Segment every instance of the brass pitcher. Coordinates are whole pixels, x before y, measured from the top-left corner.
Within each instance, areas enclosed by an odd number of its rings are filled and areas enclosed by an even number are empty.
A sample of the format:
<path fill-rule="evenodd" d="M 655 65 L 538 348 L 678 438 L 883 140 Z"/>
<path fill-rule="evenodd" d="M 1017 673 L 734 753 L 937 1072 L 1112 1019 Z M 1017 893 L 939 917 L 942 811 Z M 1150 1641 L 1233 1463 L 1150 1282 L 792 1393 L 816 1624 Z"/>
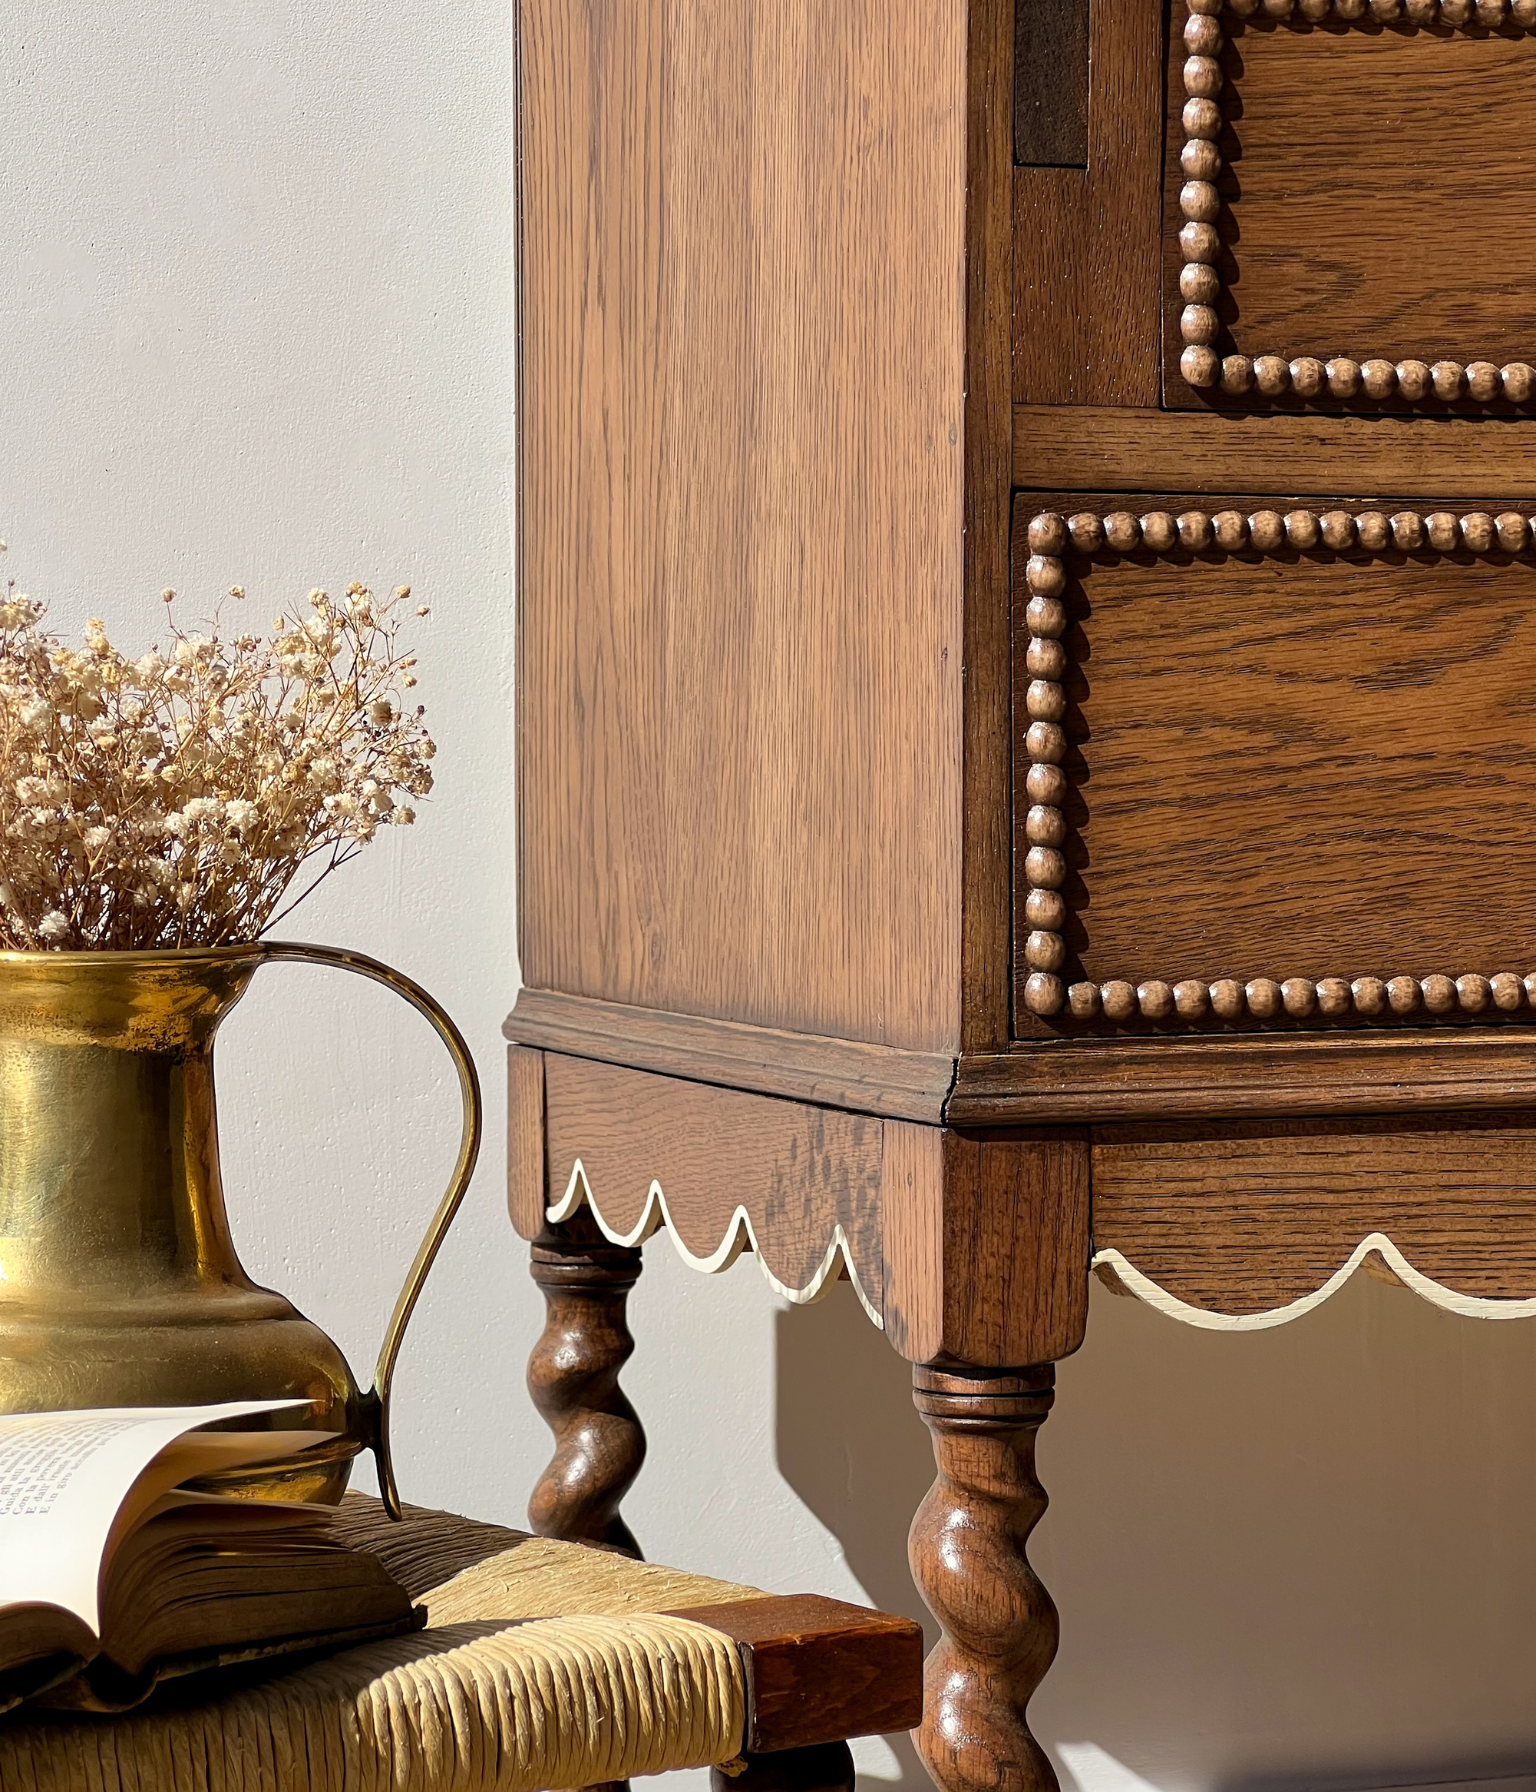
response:
<path fill-rule="evenodd" d="M 388 1394 L 401 1338 L 434 1257 L 467 1188 L 481 1137 L 481 1099 L 473 1063 L 461 1036 L 441 1007 L 411 979 L 362 954 L 307 944 L 262 942 L 232 947 L 134 952 L 0 952 L 0 1412 L 291 1397 L 313 1403 L 304 1425 L 334 1433 L 334 1439 L 281 1462 L 209 1480 L 222 1491 L 324 1502 L 339 1500 L 358 1451 L 374 1449 L 383 1501 L 393 1517 L 400 1511 L 388 1444 Z M 212 1056 L 216 1031 L 261 964 L 280 959 L 339 966 L 394 989 L 431 1021 L 450 1052 L 458 1075 L 465 1117 L 456 1166 L 390 1317 L 370 1390 L 360 1391 L 338 1346 L 280 1295 L 252 1283 L 234 1252 L 221 1188 Z"/>

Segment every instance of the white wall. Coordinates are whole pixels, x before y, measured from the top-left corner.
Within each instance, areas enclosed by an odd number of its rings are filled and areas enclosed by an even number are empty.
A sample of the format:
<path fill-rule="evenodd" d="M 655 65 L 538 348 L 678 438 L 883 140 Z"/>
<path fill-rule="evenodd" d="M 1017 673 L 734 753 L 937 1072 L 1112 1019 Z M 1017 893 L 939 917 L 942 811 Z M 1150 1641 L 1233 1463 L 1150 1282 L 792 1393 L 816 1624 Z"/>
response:
<path fill-rule="evenodd" d="M 0 533 L 12 544 L 5 569 L 70 631 L 96 613 L 125 647 L 164 627 L 160 588 L 174 586 L 187 627 L 233 582 L 244 584 L 259 625 L 313 585 L 412 583 L 441 619 L 420 626 L 421 690 L 438 743 L 442 793 L 412 830 L 392 830 L 294 916 L 291 933 L 379 953 L 439 992 L 476 1046 L 494 1112 L 484 1167 L 402 1367 L 401 1474 L 410 1492 L 511 1506 L 536 1449 L 507 1393 L 531 1318 L 515 1251 L 498 1211 L 498 1027 L 517 981 L 512 891 L 510 490 L 513 429 L 509 221 L 509 47 L 505 0 L 463 0 L 452 8 L 274 0 L 148 0 L 83 7 L 53 0 L 3 9 L 0 197 L 10 278 L 0 285 Z M 383 1315 L 452 1158 L 458 1115 L 451 1068 L 424 1026 L 396 998 L 339 973 L 271 967 L 263 971 L 218 1047 L 226 1165 L 236 1235 L 252 1269 L 291 1291 L 332 1326 L 365 1376 Z"/>
<path fill-rule="evenodd" d="M 516 988 L 511 797 L 512 365 L 508 0 L 116 0 L 112 5 L 33 0 L 0 16 L 0 204 L 10 277 L 0 288 L 0 532 L 11 540 L 10 571 L 70 628 L 98 612 L 127 643 L 160 626 L 159 588 L 174 584 L 189 615 L 238 580 L 263 612 L 319 583 L 410 581 L 437 613 L 422 635 L 423 691 L 441 747 L 439 792 L 416 828 L 384 839 L 301 912 L 294 933 L 377 952 L 427 982 L 456 1013 L 477 1050 L 491 1108 L 485 1166 L 422 1307 L 398 1377 L 397 1453 L 406 1495 L 514 1522 L 548 1446 L 520 1383 L 540 1308 L 502 1211 L 500 1023 Z M 1036 1705 L 1037 1730 L 1052 1745 L 1090 1743 L 1168 1791 L 1515 1768 L 1536 1761 L 1536 1329 L 1455 1321 L 1363 1281 L 1294 1329 L 1235 1340 L 1184 1332 L 1135 1305 L 1096 1296 L 1090 1344 L 1064 1371 L 1040 1458 L 1053 1501 L 1034 1555 L 1064 1610 L 1063 1654 Z M 783 1312 L 746 1261 L 727 1279 L 692 1277 L 658 1241 L 633 1304 L 640 1349 L 627 1383 L 650 1428 L 652 1457 L 628 1511 L 651 1554 L 779 1589 L 818 1589 L 918 1610 L 904 1567 L 904 1528 L 930 1472 L 902 1369 L 843 1288 L 811 1312 Z M 453 1150 L 452 1080 L 423 1026 L 385 995 L 330 973 L 267 969 L 220 1044 L 228 1179 L 239 1241 L 252 1270 L 294 1294 L 367 1368 L 383 1316 Z M 916 1783 L 905 1744 L 864 1750 L 867 1768 Z"/>

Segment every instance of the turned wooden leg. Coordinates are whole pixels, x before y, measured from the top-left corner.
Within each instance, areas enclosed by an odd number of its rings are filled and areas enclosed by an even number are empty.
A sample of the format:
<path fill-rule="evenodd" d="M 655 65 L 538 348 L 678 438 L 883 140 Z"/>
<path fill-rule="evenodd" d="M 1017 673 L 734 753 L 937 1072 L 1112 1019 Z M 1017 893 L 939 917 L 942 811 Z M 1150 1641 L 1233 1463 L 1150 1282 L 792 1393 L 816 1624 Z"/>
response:
<path fill-rule="evenodd" d="M 731 1773 L 717 1768 L 711 1770 L 711 1792 L 853 1792 L 855 1777 L 851 1753 L 846 1742 L 834 1742 L 816 1746 L 744 1756 L 744 1768 L 734 1764 Z"/>
<path fill-rule="evenodd" d="M 943 1631 L 925 1666 L 924 1718 L 915 1742 L 932 1776 L 945 1792 L 1056 1792 L 1054 1769 L 1026 1726 L 1026 1704 L 1056 1654 L 1059 1627 L 1056 1607 L 1026 1560 L 1026 1540 L 1048 1503 L 1035 1473 L 1035 1437 L 1054 1399 L 1053 1365 L 998 1372 L 914 1368 L 914 1400 L 933 1438 L 938 1474 L 912 1525 L 909 1551 L 914 1580 Z"/>
<path fill-rule="evenodd" d="M 546 1325 L 529 1361 L 528 1386 L 535 1405 L 556 1436 L 556 1451 L 532 1494 L 528 1512 L 531 1529 L 543 1536 L 613 1545 L 639 1557 L 640 1548 L 619 1514 L 620 1502 L 636 1478 L 645 1455 L 645 1437 L 637 1415 L 618 1385 L 619 1373 L 634 1348 L 626 1320 L 626 1300 L 641 1271 L 641 1251 L 608 1243 L 584 1208 L 569 1221 L 545 1228 L 531 1246 L 531 1274 L 546 1296 Z"/>

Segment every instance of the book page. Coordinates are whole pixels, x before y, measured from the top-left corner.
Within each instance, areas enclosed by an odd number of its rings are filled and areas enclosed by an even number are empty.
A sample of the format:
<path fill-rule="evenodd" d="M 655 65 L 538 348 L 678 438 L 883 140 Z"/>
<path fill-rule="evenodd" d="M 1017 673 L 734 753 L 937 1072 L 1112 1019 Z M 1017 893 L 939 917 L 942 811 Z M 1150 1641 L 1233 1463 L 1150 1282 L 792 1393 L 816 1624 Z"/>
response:
<path fill-rule="evenodd" d="M 139 1474 L 129 1495 L 121 1502 L 102 1555 L 103 1577 L 109 1575 L 118 1545 L 168 1499 L 193 1500 L 220 1509 L 257 1506 L 265 1510 L 290 1510 L 290 1503 L 264 1499 L 253 1501 L 233 1495 L 203 1492 L 172 1494 L 182 1483 L 228 1468 L 254 1467 L 295 1455 L 336 1434 L 312 1430 L 198 1431 L 182 1434 L 160 1451 L 150 1465 Z M 329 1510 L 305 1505 L 303 1510 Z"/>
<path fill-rule="evenodd" d="M 147 1407 L 0 1416 L 0 1605 L 53 1604 L 73 1612 L 99 1634 L 99 1588 L 102 1559 L 115 1518 L 138 1476 L 165 1447 L 196 1426 L 306 1405 L 290 1398 L 270 1401 L 240 1401 L 189 1407 Z"/>

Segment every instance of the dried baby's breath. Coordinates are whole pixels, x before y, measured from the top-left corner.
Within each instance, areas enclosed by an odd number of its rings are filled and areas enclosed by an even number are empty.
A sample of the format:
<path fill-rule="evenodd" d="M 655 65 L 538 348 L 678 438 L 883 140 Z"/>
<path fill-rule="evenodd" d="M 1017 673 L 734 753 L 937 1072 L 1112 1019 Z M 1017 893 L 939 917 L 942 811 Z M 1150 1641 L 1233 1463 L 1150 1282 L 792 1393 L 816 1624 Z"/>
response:
<path fill-rule="evenodd" d="M 12 590 L 0 606 L 0 943 L 15 949 L 143 949 L 252 941 L 276 918 L 285 893 L 303 871 L 306 893 L 384 827 L 413 822 L 411 801 L 431 791 L 433 747 L 418 707 L 401 701 L 414 682 L 414 658 L 396 651 L 397 614 L 411 594 L 404 586 L 382 601 L 355 583 L 340 604 L 316 589 L 305 608 L 280 615 L 271 634 L 184 633 L 173 621 L 170 642 L 131 660 L 110 643 L 100 620 L 88 622 L 79 648 L 43 631 L 44 606 Z"/>

